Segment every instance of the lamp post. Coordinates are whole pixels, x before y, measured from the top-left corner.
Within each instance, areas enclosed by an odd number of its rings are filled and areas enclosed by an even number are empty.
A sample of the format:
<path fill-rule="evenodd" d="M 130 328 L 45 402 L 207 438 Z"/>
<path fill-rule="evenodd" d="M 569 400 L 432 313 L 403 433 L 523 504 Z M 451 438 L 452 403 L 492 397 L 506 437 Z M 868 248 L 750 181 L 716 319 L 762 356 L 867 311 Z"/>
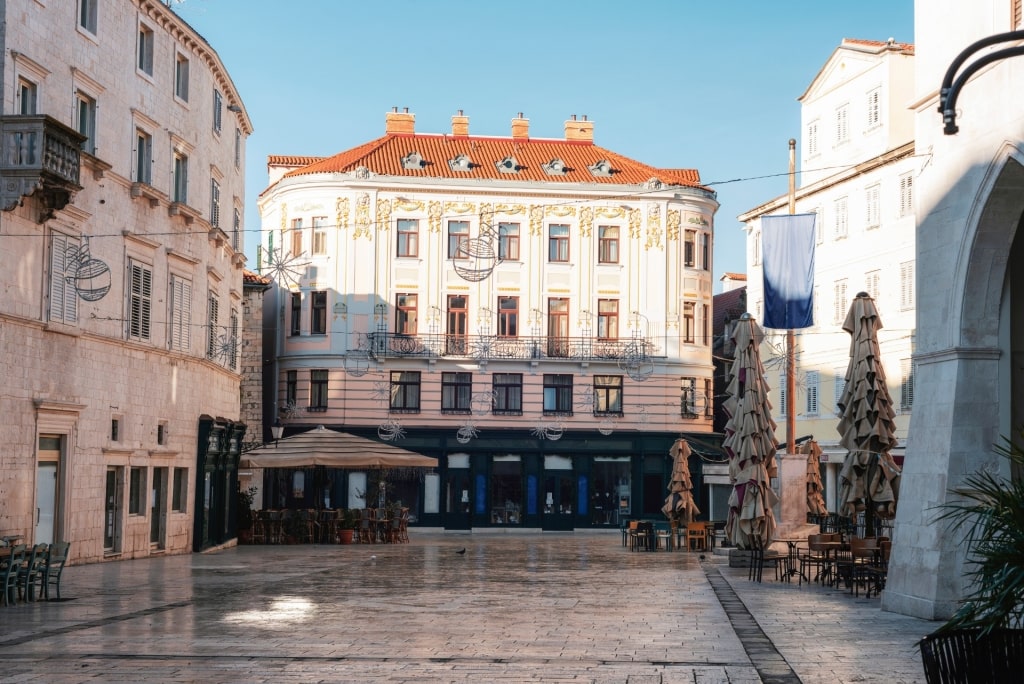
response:
<path fill-rule="evenodd" d="M 284 427 L 278 419 L 271 427 L 272 436 L 275 442 L 275 448 L 277 447 L 277 443 L 281 438 L 283 434 Z"/>

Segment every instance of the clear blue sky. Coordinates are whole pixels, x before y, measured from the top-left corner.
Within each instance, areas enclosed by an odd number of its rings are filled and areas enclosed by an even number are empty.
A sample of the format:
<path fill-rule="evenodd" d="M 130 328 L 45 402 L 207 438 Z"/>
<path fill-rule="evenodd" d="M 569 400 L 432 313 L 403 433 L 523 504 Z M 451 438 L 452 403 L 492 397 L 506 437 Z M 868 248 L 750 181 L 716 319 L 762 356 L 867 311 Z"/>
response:
<path fill-rule="evenodd" d="M 247 142 L 246 251 L 253 269 L 260 225 L 254 198 L 267 186 L 266 157 L 271 154 L 331 155 L 383 135 L 385 112 L 398 105 L 415 113 L 417 132 L 441 133 L 450 130 L 450 117 L 461 108 L 470 118 L 470 134 L 510 135 L 510 119 L 523 111 L 533 137 L 562 137 L 564 121 L 576 113 L 595 121 L 595 143 L 658 168 L 697 168 L 703 181 L 716 189 L 721 204 L 715 223 L 714 274 L 745 271 L 744 237 L 736 216 L 787 191 L 788 138 L 800 138 L 798 98 L 843 38 L 913 42 L 913 0 L 781 0 L 705 1 L 685 0 L 561 2 L 557 0 L 400 0 L 353 2 L 346 0 L 175 0 L 174 9 L 213 45 L 237 86 L 256 130 Z"/>

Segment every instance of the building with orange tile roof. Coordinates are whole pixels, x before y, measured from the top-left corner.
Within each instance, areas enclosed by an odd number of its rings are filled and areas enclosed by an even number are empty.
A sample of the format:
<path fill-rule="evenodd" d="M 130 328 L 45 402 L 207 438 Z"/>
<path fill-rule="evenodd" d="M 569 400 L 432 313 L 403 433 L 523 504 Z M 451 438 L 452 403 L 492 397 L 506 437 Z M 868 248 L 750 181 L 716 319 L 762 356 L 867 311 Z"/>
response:
<path fill-rule="evenodd" d="M 384 136 L 329 157 L 269 157 L 270 184 L 258 202 L 267 236 L 261 260 L 264 274 L 275 274 L 278 318 L 276 415 L 291 433 L 319 425 L 371 435 L 440 459 L 438 473 L 389 484 L 384 496 L 410 506 L 421 524 L 449 528 L 501 526 L 552 529 L 617 525 L 620 516 L 660 516 L 669 472 L 668 448 L 680 434 L 711 432 L 711 364 L 712 233 L 717 200 L 693 169 L 658 169 L 594 144 L 594 122 L 571 116 L 562 139 L 533 138 L 522 114 L 511 120 L 511 136 L 470 135 L 469 118 L 459 111 L 448 134 L 418 133 L 412 112 L 388 111 Z M 379 501 L 374 473 L 339 473 L 330 492 L 301 490 L 301 503 L 326 497 L 351 508 Z M 268 485 L 266 505 L 295 504 L 296 487 Z"/>

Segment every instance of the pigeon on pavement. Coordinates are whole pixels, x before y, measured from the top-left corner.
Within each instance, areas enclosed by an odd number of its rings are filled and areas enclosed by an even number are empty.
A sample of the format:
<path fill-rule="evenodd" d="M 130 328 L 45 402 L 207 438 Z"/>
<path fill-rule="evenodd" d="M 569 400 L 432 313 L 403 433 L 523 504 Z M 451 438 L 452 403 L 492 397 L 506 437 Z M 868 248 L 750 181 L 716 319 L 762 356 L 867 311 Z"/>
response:
<path fill-rule="evenodd" d="M 464 555 L 466 552 L 466 548 L 464 547 L 456 551 L 456 553 L 460 555 Z"/>

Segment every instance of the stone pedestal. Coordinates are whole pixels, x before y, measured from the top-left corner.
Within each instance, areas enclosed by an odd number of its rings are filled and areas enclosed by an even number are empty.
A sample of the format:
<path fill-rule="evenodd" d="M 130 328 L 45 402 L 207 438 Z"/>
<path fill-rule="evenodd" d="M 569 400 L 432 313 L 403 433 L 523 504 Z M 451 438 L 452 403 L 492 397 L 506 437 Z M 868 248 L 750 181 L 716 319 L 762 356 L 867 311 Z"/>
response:
<path fill-rule="evenodd" d="M 818 526 L 806 523 L 808 512 L 806 490 L 807 456 L 802 454 L 788 454 L 776 453 L 778 471 L 779 501 L 776 512 L 776 527 L 775 539 L 803 538 L 818 531 Z"/>

